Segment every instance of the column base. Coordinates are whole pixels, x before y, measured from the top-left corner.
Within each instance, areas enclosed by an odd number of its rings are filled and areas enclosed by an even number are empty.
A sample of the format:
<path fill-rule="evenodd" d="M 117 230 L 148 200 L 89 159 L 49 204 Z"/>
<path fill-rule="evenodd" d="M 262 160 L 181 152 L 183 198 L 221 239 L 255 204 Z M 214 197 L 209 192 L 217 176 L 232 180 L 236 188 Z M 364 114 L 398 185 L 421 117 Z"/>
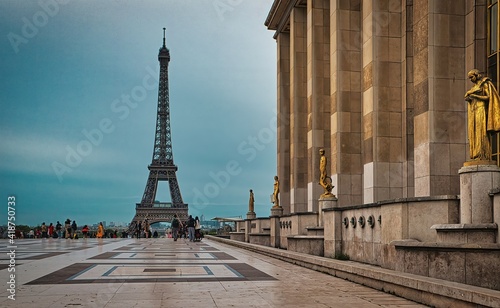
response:
<path fill-rule="evenodd" d="M 500 186 L 500 168 L 490 161 L 471 161 L 464 163 L 464 166 L 458 172 L 460 176 L 460 224 L 476 224 L 493 223 L 493 218 L 492 201 L 489 193 L 491 190 Z"/>

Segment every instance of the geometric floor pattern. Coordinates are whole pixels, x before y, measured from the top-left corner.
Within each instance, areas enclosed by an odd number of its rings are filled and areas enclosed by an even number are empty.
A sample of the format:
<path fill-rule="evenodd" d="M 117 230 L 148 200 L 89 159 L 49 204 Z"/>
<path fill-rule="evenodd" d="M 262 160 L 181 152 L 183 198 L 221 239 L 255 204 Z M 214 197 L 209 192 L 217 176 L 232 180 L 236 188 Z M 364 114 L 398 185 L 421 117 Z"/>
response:
<path fill-rule="evenodd" d="M 29 285 L 56 284 L 77 284 L 123 282 L 141 282 L 145 283 L 164 282 L 188 282 L 266 280 L 274 280 L 276 279 L 244 263 L 223 263 L 227 260 L 237 260 L 224 252 L 219 251 L 204 242 L 191 242 L 184 240 L 173 241 L 166 239 L 161 240 L 146 240 L 140 243 L 133 243 L 113 249 L 113 251 L 102 253 L 87 259 L 91 262 L 73 264 L 27 283 Z M 169 240 L 169 245 L 164 244 Z"/>
<path fill-rule="evenodd" d="M 360 285 L 253 252 L 205 239 L 201 242 L 190 242 L 182 238 L 175 242 L 170 238 L 152 239 L 17 239 L 15 253 L 15 301 L 8 298 L 10 294 L 6 287 L 0 289 L 0 307 L 160 307 L 306 307 L 310 308 L 323 307 L 426 307 L 416 303 Z M 0 240 L 0 281 L 7 287 L 10 277 L 9 266 L 10 258 L 8 240 Z"/>
<path fill-rule="evenodd" d="M 192 282 L 215 281 L 239 281 L 274 280 L 276 279 L 246 264 L 241 263 L 225 264 L 159 264 L 147 265 L 143 264 L 103 263 L 77 263 L 45 276 L 28 283 L 28 285 L 51 284 L 77 284 L 121 282 L 141 282 L 145 283 L 168 282 Z"/>

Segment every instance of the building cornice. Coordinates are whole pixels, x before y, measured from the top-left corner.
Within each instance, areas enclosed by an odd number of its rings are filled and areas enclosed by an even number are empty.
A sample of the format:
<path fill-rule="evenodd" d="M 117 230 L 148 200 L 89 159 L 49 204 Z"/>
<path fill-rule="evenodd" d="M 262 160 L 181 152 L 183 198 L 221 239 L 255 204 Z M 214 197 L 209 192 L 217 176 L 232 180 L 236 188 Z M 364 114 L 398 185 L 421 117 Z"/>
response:
<path fill-rule="evenodd" d="M 279 0 L 275 0 L 272 5 L 270 10 L 266 18 L 264 25 L 270 30 L 276 30 L 276 27 L 271 26 L 271 22 L 272 22 L 278 10 L 278 8 L 283 1 Z"/>
<path fill-rule="evenodd" d="M 265 26 L 270 30 L 277 30 L 273 37 L 276 39 L 277 35 L 281 32 L 288 32 L 288 28 L 290 16 L 293 7 L 300 6 L 304 6 L 307 1 L 301 0 L 275 0 L 269 12 L 265 22 Z"/>

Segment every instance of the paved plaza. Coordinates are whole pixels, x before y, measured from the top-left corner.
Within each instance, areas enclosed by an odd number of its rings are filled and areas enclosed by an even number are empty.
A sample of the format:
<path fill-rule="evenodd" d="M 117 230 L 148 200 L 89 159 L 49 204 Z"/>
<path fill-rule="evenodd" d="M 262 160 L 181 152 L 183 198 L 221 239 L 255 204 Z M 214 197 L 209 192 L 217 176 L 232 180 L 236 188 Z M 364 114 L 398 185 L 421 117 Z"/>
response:
<path fill-rule="evenodd" d="M 15 259 L 15 301 L 9 299 L 9 265 L 11 261 L 7 239 L 0 242 L 2 253 L 0 258 L 1 278 L 4 285 L 0 294 L 0 307 L 202 307 L 356 307 L 360 308 L 381 307 L 426 307 L 419 304 L 351 282 L 253 252 L 207 239 L 200 242 L 190 242 L 182 238 L 175 243 L 172 239 L 160 238 L 156 239 L 85 239 L 72 240 L 58 239 L 34 239 L 16 240 Z"/>

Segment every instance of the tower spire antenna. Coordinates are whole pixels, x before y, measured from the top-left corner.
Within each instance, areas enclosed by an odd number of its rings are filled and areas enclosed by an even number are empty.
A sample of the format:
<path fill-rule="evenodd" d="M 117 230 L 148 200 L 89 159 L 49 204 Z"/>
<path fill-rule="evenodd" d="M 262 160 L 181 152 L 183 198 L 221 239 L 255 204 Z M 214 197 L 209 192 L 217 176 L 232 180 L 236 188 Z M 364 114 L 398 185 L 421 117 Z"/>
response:
<path fill-rule="evenodd" d="M 165 32 L 166 28 L 164 26 L 163 31 L 163 47 L 167 48 L 166 47 L 166 41 Z"/>

